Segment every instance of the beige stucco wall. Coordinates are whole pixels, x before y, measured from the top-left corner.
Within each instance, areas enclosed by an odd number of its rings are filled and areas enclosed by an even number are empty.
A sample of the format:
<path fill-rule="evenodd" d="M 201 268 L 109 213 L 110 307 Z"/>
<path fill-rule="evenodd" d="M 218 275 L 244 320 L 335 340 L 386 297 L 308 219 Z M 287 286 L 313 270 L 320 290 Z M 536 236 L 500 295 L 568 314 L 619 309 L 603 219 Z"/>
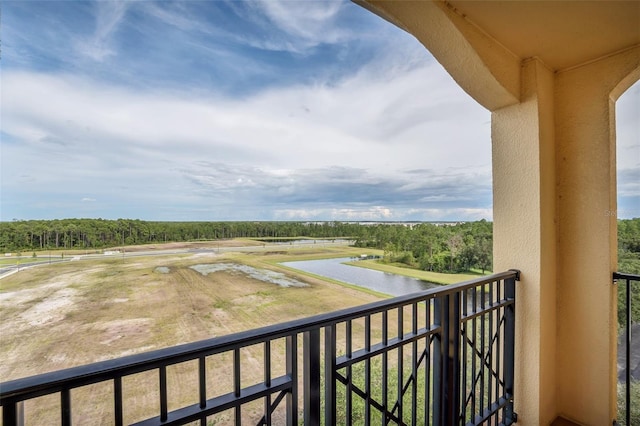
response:
<path fill-rule="evenodd" d="M 521 103 L 495 111 L 492 115 L 492 145 L 494 217 L 494 270 L 521 269 L 521 282 L 517 285 L 516 328 L 516 375 L 514 407 L 519 416 L 519 423 L 531 425 L 549 424 L 556 416 L 556 309 L 555 279 L 556 269 L 555 182 L 553 94 L 553 74 L 540 61 L 533 59 L 523 63 L 522 81 L 523 85 Z"/>
<path fill-rule="evenodd" d="M 556 155 L 557 159 L 558 203 L 558 389 L 559 412 L 566 417 L 588 425 L 610 424 L 615 415 L 615 395 L 611 391 L 616 381 L 616 356 L 615 337 L 616 293 L 611 280 L 612 272 L 616 270 L 616 237 L 615 98 L 631 85 L 640 65 L 640 47 L 622 52 L 578 68 L 558 73 L 556 79 Z"/>

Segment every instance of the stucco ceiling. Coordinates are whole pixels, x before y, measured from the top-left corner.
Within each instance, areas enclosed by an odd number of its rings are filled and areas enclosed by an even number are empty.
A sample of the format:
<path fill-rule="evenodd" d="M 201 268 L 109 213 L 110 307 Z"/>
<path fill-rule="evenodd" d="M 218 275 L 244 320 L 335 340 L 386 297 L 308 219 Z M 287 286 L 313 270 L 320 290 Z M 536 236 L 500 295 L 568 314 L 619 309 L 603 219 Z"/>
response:
<path fill-rule="evenodd" d="M 551 68 L 557 70 L 571 68 L 633 46 L 640 43 L 640 0 L 624 1 L 605 0 L 541 1 L 519 1 L 452 0 L 445 2 L 452 8 L 520 58 L 538 57 Z"/>

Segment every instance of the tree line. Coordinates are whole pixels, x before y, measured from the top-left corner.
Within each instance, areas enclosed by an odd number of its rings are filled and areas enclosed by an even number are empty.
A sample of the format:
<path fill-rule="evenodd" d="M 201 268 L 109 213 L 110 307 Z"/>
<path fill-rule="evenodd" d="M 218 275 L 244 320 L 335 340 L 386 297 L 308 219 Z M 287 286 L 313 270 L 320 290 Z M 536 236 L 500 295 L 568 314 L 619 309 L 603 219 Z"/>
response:
<path fill-rule="evenodd" d="M 0 222 L 0 252 L 58 249 L 94 249 L 111 248 L 126 245 L 133 245 L 241 238 L 281 238 L 307 236 L 313 238 L 330 238 L 355 236 L 360 227 L 356 224 L 335 222 L 168 222 L 147 221 L 127 219 L 108 220 L 104 219 L 63 219 L 59 220 L 36 220 Z"/>
<path fill-rule="evenodd" d="M 385 253 L 384 260 L 432 271 L 445 272 L 454 272 L 472 269 L 491 270 L 492 224 L 486 221 L 472 222 L 446 225 L 429 223 L 411 224 L 396 223 L 364 224 L 349 222 L 276 222 L 264 221 L 242 222 L 161 222 L 124 219 L 113 220 L 97 219 L 64 219 L 60 220 L 37 220 L 0 222 L 0 252 L 72 249 L 102 249 L 130 245 L 238 238 L 292 238 L 299 237 L 322 238 L 353 238 L 357 247 L 382 249 Z"/>

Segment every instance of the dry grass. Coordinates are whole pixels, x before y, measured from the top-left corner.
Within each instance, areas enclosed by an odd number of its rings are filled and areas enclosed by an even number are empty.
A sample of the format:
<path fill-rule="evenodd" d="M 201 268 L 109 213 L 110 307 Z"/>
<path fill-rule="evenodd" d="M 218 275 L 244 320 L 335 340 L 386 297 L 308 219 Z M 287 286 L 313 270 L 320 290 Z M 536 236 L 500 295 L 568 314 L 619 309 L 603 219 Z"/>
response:
<path fill-rule="evenodd" d="M 314 278 L 293 274 L 309 286 L 301 288 L 285 288 L 259 281 L 242 274 L 225 271 L 203 275 L 192 269 L 191 265 L 240 259 L 232 255 L 199 254 L 129 258 L 125 260 L 110 258 L 55 264 L 21 271 L 0 281 L 0 381 L 13 379 L 236 332 L 378 300 L 376 296 Z M 126 378 L 124 384 L 126 400 L 125 421 L 129 422 L 156 415 L 158 398 L 154 391 L 157 381 L 157 372 L 149 372 Z M 73 392 L 74 424 L 100 424 L 99 419 L 112 417 L 111 384 L 98 384 Z M 171 408 L 197 402 L 195 363 L 191 362 L 168 368 Z M 224 354 L 207 359 L 211 393 L 209 397 L 231 391 L 228 354 Z M 261 347 L 242 350 L 244 383 L 253 383 L 262 376 Z M 46 424 L 49 410 L 58 410 L 58 398 L 44 397 L 25 406 L 30 424 Z M 284 370 L 284 344 L 280 342 L 274 346 L 274 369 Z M 259 260 L 253 257 L 253 265 L 276 269 L 271 256 L 263 254 Z M 243 418 L 254 418 L 262 408 L 260 404 L 243 410 Z M 169 267 L 169 273 L 161 273 L 156 268 Z M 216 424 L 226 424 L 223 414 Z"/>

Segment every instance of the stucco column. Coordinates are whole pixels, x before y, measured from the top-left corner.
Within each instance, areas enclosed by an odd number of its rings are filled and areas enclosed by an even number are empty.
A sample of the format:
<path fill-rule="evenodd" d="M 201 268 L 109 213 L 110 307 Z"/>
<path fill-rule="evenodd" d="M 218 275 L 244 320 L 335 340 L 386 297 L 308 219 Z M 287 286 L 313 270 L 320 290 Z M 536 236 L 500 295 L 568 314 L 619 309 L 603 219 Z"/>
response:
<path fill-rule="evenodd" d="M 517 285 L 516 308 L 515 409 L 519 416 L 518 424 L 531 425 L 549 424 L 556 416 L 556 308 L 555 280 L 556 276 L 555 229 L 555 155 L 554 151 L 553 74 L 539 60 L 534 59 L 523 62 L 521 103 L 497 110 L 492 113 L 492 128 L 494 243 L 495 270 L 521 269 L 521 280 Z"/>
<path fill-rule="evenodd" d="M 609 425 L 616 416 L 616 291 L 612 283 L 612 272 L 616 269 L 617 257 L 616 212 L 615 99 L 639 77 L 640 48 L 636 48 L 569 70 L 558 73 L 556 79 L 556 143 L 558 194 L 558 276 L 558 349 L 558 412 L 565 417 L 583 424 L 596 425 Z"/>

